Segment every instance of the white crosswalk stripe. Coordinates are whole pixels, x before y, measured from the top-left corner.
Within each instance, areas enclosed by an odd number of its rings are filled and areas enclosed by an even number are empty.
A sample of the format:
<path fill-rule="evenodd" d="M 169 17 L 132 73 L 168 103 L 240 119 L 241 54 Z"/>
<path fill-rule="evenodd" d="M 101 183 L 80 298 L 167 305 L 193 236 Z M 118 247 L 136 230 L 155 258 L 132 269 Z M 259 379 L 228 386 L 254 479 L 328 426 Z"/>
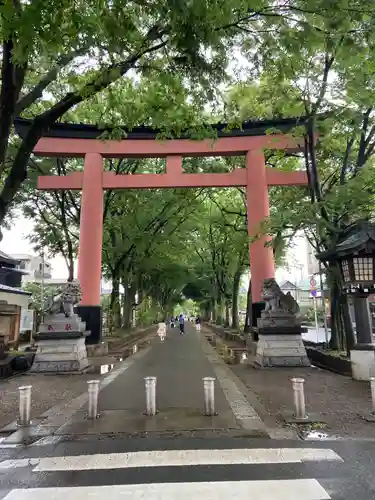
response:
<path fill-rule="evenodd" d="M 269 448 L 267 449 L 247 449 L 193 450 L 146 451 L 130 453 L 116 453 L 70 456 L 50 457 L 31 459 L 8 460 L 0 463 L 0 469 L 32 466 L 34 471 L 59 471 L 82 470 L 97 470 L 136 467 L 152 467 L 156 465 L 160 467 L 201 465 L 226 465 L 243 464 L 298 463 L 311 460 L 342 460 L 332 449 L 296 448 L 277 449 Z"/>
<path fill-rule="evenodd" d="M 113 500 L 141 499 L 154 500 L 202 500 L 255 499 L 260 500 L 326 500 L 332 498 L 316 479 L 299 477 L 284 479 L 261 479 L 257 476 L 250 480 L 251 475 L 246 474 L 243 480 L 230 481 L 227 476 L 220 482 L 216 473 L 214 481 L 207 481 L 207 475 L 201 482 L 196 478 L 187 483 L 184 469 L 196 466 L 209 466 L 210 476 L 216 466 L 244 466 L 255 467 L 271 465 L 284 468 L 286 464 L 302 464 L 308 462 L 342 462 L 342 458 L 331 449 L 315 448 L 248 448 L 242 449 L 170 450 L 99 454 L 72 456 L 42 457 L 7 460 L 0 462 L 0 473 L 3 475 L 17 469 L 17 474 L 22 473 L 21 468 L 27 468 L 34 478 L 41 473 L 50 475 L 45 487 L 13 489 L 5 495 L 4 500 L 90 500 L 109 498 Z M 158 482 L 159 476 L 152 481 L 147 481 L 143 476 L 141 481 L 135 480 L 131 471 L 130 481 L 124 479 L 123 475 L 115 482 L 136 484 L 103 484 L 97 471 L 107 470 L 106 474 L 125 469 L 151 470 L 156 467 L 161 468 L 174 467 L 183 472 L 182 482 Z M 93 472 L 94 480 L 87 480 L 87 475 L 84 483 L 79 483 L 75 486 L 62 486 L 61 475 L 73 472 L 80 474 L 87 474 Z M 32 484 L 38 486 L 38 481 Z M 56 482 L 58 486 L 51 486 Z"/>
<path fill-rule="evenodd" d="M 94 500 L 102 500 L 106 498 L 113 500 L 122 500 L 129 499 L 138 500 L 142 499 L 153 500 L 193 500 L 224 500 L 235 499 L 239 500 L 253 498 L 260 500 L 327 500 L 331 498 L 315 479 L 297 479 L 296 480 L 266 481 L 207 482 L 191 483 L 176 483 L 129 485 L 115 485 L 94 487 L 36 488 L 14 490 L 6 496 L 4 500 L 81 500 L 85 499 Z"/>

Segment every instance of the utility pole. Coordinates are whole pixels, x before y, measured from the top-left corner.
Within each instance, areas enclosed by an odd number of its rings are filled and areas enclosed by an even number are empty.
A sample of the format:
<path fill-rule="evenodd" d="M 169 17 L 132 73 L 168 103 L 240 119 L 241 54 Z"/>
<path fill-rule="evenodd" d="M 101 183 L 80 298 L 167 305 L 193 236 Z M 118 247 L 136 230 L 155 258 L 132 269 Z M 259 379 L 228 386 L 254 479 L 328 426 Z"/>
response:
<path fill-rule="evenodd" d="M 41 274 L 42 272 L 41 279 L 40 297 L 41 303 L 41 323 L 43 323 L 44 319 L 44 284 L 45 264 L 45 259 L 44 261 L 45 256 L 44 252 L 44 248 L 42 248 L 41 253 L 41 257 L 42 261 L 41 266 Z"/>
<path fill-rule="evenodd" d="M 321 263 L 319 260 L 319 272 L 320 282 L 321 298 L 321 302 L 323 310 L 324 323 L 325 335 L 326 348 L 328 348 L 329 341 L 328 334 L 327 316 L 326 314 L 325 299 L 324 290 L 323 279 L 322 274 L 323 276 Z"/>

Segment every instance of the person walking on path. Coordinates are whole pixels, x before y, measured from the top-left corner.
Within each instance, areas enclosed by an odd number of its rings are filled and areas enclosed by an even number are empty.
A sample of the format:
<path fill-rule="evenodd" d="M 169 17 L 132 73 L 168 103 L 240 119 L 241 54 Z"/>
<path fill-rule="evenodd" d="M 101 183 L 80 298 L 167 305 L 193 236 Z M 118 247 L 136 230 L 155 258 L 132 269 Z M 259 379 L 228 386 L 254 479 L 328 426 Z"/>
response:
<path fill-rule="evenodd" d="M 158 324 L 158 328 L 157 333 L 163 342 L 166 336 L 166 330 L 167 328 L 166 321 L 164 320 Z"/>
<path fill-rule="evenodd" d="M 199 316 L 197 316 L 195 321 L 196 325 L 196 331 L 199 332 L 201 331 L 201 320 Z"/>
<path fill-rule="evenodd" d="M 179 317 L 179 322 L 180 334 L 184 334 L 184 315 L 181 313 Z"/>

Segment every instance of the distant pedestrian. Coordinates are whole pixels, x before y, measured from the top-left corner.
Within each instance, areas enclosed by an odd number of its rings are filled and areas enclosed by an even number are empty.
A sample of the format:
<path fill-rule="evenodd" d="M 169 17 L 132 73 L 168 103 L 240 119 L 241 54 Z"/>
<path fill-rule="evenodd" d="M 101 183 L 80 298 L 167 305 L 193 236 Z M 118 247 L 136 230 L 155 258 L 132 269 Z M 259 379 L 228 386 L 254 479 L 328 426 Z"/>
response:
<path fill-rule="evenodd" d="M 184 315 L 182 314 L 180 314 L 179 318 L 179 322 L 180 334 L 184 334 L 184 325 L 185 327 L 184 323 L 185 319 L 184 321 Z"/>
<path fill-rule="evenodd" d="M 158 324 L 158 328 L 157 333 L 163 342 L 166 336 L 166 327 L 167 329 L 166 321 L 164 320 Z"/>
<path fill-rule="evenodd" d="M 199 332 L 201 331 L 201 320 L 199 316 L 197 316 L 195 321 L 196 325 L 196 331 Z"/>
<path fill-rule="evenodd" d="M 175 319 L 176 318 L 172 317 L 171 316 L 170 323 L 171 328 L 174 328 L 175 324 Z"/>

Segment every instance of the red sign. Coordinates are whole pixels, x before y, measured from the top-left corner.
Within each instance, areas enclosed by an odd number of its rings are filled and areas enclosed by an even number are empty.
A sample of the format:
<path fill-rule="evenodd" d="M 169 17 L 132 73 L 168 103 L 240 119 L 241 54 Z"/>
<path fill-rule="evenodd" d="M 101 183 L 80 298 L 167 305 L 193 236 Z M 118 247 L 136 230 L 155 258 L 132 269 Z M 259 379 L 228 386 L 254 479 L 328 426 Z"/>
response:
<path fill-rule="evenodd" d="M 66 324 L 65 326 L 65 330 L 67 331 L 71 331 L 72 329 L 72 325 L 70 324 Z"/>

